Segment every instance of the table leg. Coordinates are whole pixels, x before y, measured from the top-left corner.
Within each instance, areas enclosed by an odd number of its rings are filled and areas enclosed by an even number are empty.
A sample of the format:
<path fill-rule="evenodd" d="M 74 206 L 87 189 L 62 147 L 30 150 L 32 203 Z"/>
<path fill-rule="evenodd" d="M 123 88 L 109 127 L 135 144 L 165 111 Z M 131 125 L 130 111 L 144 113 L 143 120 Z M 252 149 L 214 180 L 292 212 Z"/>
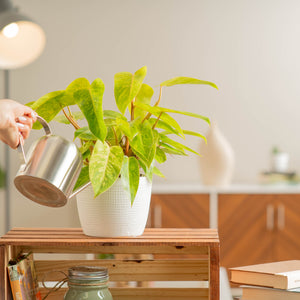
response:
<path fill-rule="evenodd" d="M 209 299 L 212 300 L 219 300 L 220 295 L 220 287 L 219 276 L 220 278 L 219 269 L 219 246 L 214 246 L 216 247 L 211 246 L 210 248 L 210 252 L 209 256 L 210 256 L 209 262 L 210 260 L 209 271 Z"/>
<path fill-rule="evenodd" d="M 9 282 L 7 270 L 8 255 L 6 246 L 0 245 L 0 299 L 7 300 L 13 300 L 11 294 L 10 284 Z"/>

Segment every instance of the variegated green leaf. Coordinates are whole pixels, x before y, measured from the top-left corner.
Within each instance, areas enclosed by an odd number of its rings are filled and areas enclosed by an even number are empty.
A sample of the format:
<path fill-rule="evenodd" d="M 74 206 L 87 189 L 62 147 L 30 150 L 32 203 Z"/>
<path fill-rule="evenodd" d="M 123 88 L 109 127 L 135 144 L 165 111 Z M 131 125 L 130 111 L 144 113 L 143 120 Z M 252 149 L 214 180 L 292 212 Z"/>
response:
<path fill-rule="evenodd" d="M 122 148 L 118 146 L 109 147 L 106 143 L 102 143 L 99 139 L 94 146 L 94 150 L 91 156 L 89 167 L 89 174 L 94 191 L 95 197 L 102 193 L 111 187 L 118 177 L 120 173 L 124 156 Z"/>
<path fill-rule="evenodd" d="M 181 111 L 165 108 L 160 107 L 156 106 L 152 106 L 145 104 L 141 103 L 137 103 L 136 106 L 147 111 L 156 116 L 157 116 L 161 113 L 165 113 L 167 112 L 180 114 L 192 117 L 201 119 L 205 121 L 209 124 L 210 124 L 210 122 L 209 118 L 206 117 L 195 113 L 189 112 Z"/>
<path fill-rule="evenodd" d="M 173 147 L 166 143 L 160 143 L 160 147 L 164 152 L 169 154 L 180 155 L 187 156 L 187 155 L 183 149 L 177 149 Z"/>
<path fill-rule="evenodd" d="M 69 120 L 68 120 L 64 114 L 60 114 L 62 115 L 57 115 L 53 120 L 58 122 L 61 123 L 66 124 L 70 124 Z M 84 116 L 82 112 L 81 111 L 77 111 L 72 113 L 72 118 L 76 120 L 83 120 L 84 118 Z"/>
<path fill-rule="evenodd" d="M 76 190 L 90 181 L 89 176 L 89 167 L 87 166 L 83 166 L 81 170 L 80 174 L 75 185 L 74 190 L 74 191 Z"/>
<path fill-rule="evenodd" d="M 172 86 L 180 84 L 196 84 L 209 85 L 217 89 L 219 88 L 213 83 L 208 81 L 206 81 L 197 79 L 189 77 L 176 77 L 169 80 L 165 81 L 160 84 L 160 86 Z"/>
<path fill-rule="evenodd" d="M 160 164 L 165 162 L 167 158 L 166 157 L 165 152 L 158 147 L 156 149 L 155 159 L 159 164 L 160 162 Z"/>
<path fill-rule="evenodd" d="M 154 91 L 153 90 L 150 86 L 146 84 L 142 84 L 141 88 L 137 96 L 136 97 L 135 103 L 139 103 L 150 104 Z M 134 112 L 134 118 L 136 118 L 141 117 L 142 119 L 146 116 L 147 112 L 138 108 L 139 107 L 135 107 Z"/>
<path fill-rule="evenodd" d="M 121 113 L 124 114 L 126 109 L 131 102 L 137 95 L 139 92 L 147 72 L 147 68 L 148 67 L 144 66 L 133 74 L 126 72 L 121 72 L 116 74 L 114 78 L 115 82 L 114 91 L 116 103 Z"/>
<path fill-rule="evenodd" d="M 140 175 L 139 170 L 139 164 L 136 158 L 132 156 L 133 157 L 130 157 L 124 156 L 123 161 L 123 163 L 121 171 L 121 177 L 124 189 L 127 193 L 132 205 L 133 205 L 134 200 L 139 186 L 139 179 Z"/>
<path fill-rule="evenodd" d="M 107 134 L 106 141 L 110 146 L 114 146 L 119 145 L 120 141 L 122 137 L 122 134 L 120 130 L 115 126 L 108 126 L 107 129 Z"/>
<path fill-rule="evenodd" d="M 159 121 L 157 122 L 156 123 L 157 119 L 155 118 L 150 118 L 149 121 L 152 127 L 155 123 L 156 124 L 155 128 L 157 128 L 164 129 L 164 130 L 177 135 L 180 136 L 179 132 L 177 131 L 179 130 L 174 129 L 170 124 L 161 120 L 157 120 Z"/>
<path fill-rule="evenodd" d="M 153 107 L 149 105 L 145 105 L 141 103 L 137 103 L 136 105 L 143 110 L 149 112 L 155 116 L 160 118 L 160 120 L 161 120 L 173 127 L 174 129 L 178 131 L 179 135 L 181 135 L 183 138 L 184 136 L 183 131 L 177 121 L 169 115 L 167 113 L 163 112 L 162 113 L 155 109 L 152 109 Z"/>
<path fill-rule="evenodd" d="M 86 162 L 90 160 L 91 152 L 90 148 L 85 151 L 87 152 L 82 153 L 82 158 L 86 166 L 88 163 Z"/>
<path fill-rule="evenodd" d="M 73 99 L 71 95 L 62 90 L 63 91 L 55 91 L 47 94 L 43 96 L 36 101 L 31 105 L 31 107 L 38 115 L 42 117 L 48 122 L 49 122 L 66 106 L 72 105 L 75 104 L 75 100 Z M 38 129 L 42 128 L 42 126 L 39 122 L 35 122 L 33 126 L 34 129 Z"/>
<path fill-rule="evenodd" d="M 79 149 L 82 154 L 86 153 L 86 151 L 90 150 L 91 146 L 93 149 L 94 143 L 94 141 L 89 141 L 85 143 L 79 148 Z"/>
<path fill-rule="evenodd" d="M 150 166 L 151 167 L 147 167 L 141 160 L 138 160 L 139 164 L 141 169 L 143 169 L 145 175 L 148 180 L 148 181 L 152 182 L 153 176 L 153 171 L 155 162 L 153 159 L 153 161 Z"/>
<path fill-rule="evenodd" d="M 197 155 L 199 155 L 199 153 L 188 147 L 182 144 L 171 139 L 164 135 L 160 135 L 160 138 L 163 143 L 166 144 L 166 143 L 179 150 L 186 150 L 191 152 Z"/>
<path fill-rule="evenodd" d="M 164 174 L 156 167 L 154 167 L 153 170 L 153 174 L 154 174 L 160 177 L 165 178 Z"/>
<path fill-rule="evenodd" d="M 124 135 L 128 137 L 130 141 L 138 134 L 139 128 L 138 130 L 138 125 L 135 124 L 139 122 L 132 121 L 134 122 L 129 122 L 125 121 L 122 119 L 118 119 L 116 120 L 117 122 L 118 128 L 122 131 Z"/>
<path fill-rule="evenodd" d="M 109 118 L 105 118 L 107 119 L 104 119 L 105 125 L 108 126 L 116 126 L 117 124 L 117 123 L 116 119 Z"/>
<path fill-rule="evenodd" d="M 131 142 L 130 144 L 133 151 L 139 158 L 143 160 L 147 167 L 151 167 L 150 166 L 154 158 L 156 150 L 156 146 L 158 138 L 156 135 L 155 131 L 152 130 L 151 126 L 148 121 L 145 121 L 144 123 L 139 126 L 139 132 L 134 138 Z"/>
<path fill-rule="evenodd" d="M 78 138 L 84 140 L 97 140 L 97 137 L 94 136 L 90 130 L 89 127 L 82 127 L 78 129 L 77 129 L 74 134 L 74 139 Z"/>
<path fill-rule="evenodd" d="M 104 118 L 108 118 L 115 119 L 119 118 L 120 119 L 127 120 L 126 117 L 121 114 L 121 113 L 110 110 L 104 110 L 103 112 Z"/>
<path fill-rule="evenodd" d="M 179 150 L 186 150 L 191 152 L 197 155 L 201 155 L 199 153 L 188 147 L 171 139 L 164 135 L 161 135 L 160 138 L 163 143 L 166 144 L 166 143 Z"/>
<path fill-rule="evenodd" d="M 107 133 L 107 130 L 103 118 L 102 101 L 104 90 L 104 85 L 101 79 L 97 79 L 93 81 L 91 85 L 87 79 L 83 78 L 79 78 L 75 80 L 68 86 L 67 91 L 68 93 L 72 94 L 77 104 L 87 120 L 89 127 L 91 131 L 96 137 L 102 141 L 104 141 Z"/>
<path fill-rule="evenodd" d="M 183 130 L 184 134 L 189 135 L 196 136 L 202 138 L 205 142 L 206 144 L 207 142 L 207 140 L 205 136 L 197 132 L 187 130 Z"/>

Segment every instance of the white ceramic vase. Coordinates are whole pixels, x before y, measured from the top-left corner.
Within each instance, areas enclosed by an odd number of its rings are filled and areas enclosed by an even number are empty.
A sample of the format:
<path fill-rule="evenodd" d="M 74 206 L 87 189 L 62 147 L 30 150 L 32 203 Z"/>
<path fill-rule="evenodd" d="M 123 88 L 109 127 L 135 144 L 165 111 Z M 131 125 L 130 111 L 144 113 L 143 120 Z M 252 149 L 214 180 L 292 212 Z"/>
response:
<path fill-rule="evenodd" d="M 222 187 L 227 186 L 231 183 L 232 178 L 234 169 L 235 158 L 234 157 L 234 152 L 231 146 L 223 134 L 218 127 L 216 123 L 212 123 L 206 137 L 207 139 L 207 145 L 203 141 L 200 146 L 200 153 L 203 157 L 200 157 L 200 168 L 202 179 L 202 183 L 205 185 Z"/>
<path fill-rule="evenodd" d="M 121 179 L 118 179 L 110 189 L 95 198 L 94 199 L 92 187 L 90 186 L 77 195 L 77 205 L 79 217 L 84 234 L 89 236 L 106 237 L 138 236 L 143 234 L 146 224 L 148 216 L 151 197 L 152 184 L 148 181 L 146 177 L 140 177 L 140 182 L 136 197 L 132 206 L 129 198 L 124 190 Z"/>

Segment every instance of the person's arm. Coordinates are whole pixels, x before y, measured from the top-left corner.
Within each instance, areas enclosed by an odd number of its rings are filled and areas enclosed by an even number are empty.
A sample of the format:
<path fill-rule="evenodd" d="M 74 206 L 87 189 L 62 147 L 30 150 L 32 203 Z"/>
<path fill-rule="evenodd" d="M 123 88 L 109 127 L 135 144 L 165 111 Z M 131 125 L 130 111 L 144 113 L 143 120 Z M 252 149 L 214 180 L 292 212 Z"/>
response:
<path fill-rule="evenodd" d="M 5 99 L 0 100 L 0 140 L 2 141 L 14 149 L 18 146 L 20 139 L 19 134 L 20 132 L 25 140 L 28 136 L 33 124 L 36 120 L 36 113 L 32 109 L 17 102 L 13 100 Z"/>

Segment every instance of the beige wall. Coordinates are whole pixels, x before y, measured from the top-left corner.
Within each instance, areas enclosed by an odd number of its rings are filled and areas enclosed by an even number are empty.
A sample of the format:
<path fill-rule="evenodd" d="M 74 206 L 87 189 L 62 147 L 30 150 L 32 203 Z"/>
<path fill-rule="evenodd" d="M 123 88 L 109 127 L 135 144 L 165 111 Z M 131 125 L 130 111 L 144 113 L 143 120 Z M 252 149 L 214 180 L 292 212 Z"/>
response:
<path fill-rule="evenodd" d="M 43 26 L 47 36 L 47 45 L 41 57 L 31 65 L 11 72 L 11 96 L 24 103 L 36 99 L 50 91 L 64 89 L 75 77 L 84 76 L 90 80 L 101 77 L 106 85 L 104 108 L 114 108 L 113 91 L 113 75 L 120 71 L 134 71 L 144 65 L 148 66 L 147 84 L 158 86 L 162 81 L 178 75 L 191 76 L 215 82 L 219 87 L 219 92 L 207 86 L 196 86 L 174 87 L 164 91 L 162 105 L 171 106 L 177 109 L 195 111 L 209 116 L 217 122 L 235 150 L 236 160 L 234 182 L 254 182 L 258 172 L 269 167 L 269 153 L 272 146 L 277 145 L 291 154 L 291 168 L 300 172 L 299 140 L 300 76 L 300 2 L 296 0 L 225 0 L 154 0 L 150 1 L 140 0 L 50 0 L 15 0 L 14 3 Z M 78 219 L 74 200 L 63 209 L 50 209 L 39 206 L 20 196 L 12 186 L 12 226 L 78 226 Z M 185 158 L 172 158 L 161 169 L 168 180 L 155 179 L 155 183 L 160 182 L 174 183 L 201 182 L 197 156 Z M 186 119 L 185 129 L 207 131 L 207 126 L 201 121 Z M 65 131 L 63 127 L 53 125 L 54 131 L 71 139 L 71 131 Z M 11 151 L 12 173 L 17 172 L 18 160 L 16 153 Z M 189 145 L 197 150 L 200 141 L 194 138 Z M 32 135 L 32 140 L 41 133 Z"/>

